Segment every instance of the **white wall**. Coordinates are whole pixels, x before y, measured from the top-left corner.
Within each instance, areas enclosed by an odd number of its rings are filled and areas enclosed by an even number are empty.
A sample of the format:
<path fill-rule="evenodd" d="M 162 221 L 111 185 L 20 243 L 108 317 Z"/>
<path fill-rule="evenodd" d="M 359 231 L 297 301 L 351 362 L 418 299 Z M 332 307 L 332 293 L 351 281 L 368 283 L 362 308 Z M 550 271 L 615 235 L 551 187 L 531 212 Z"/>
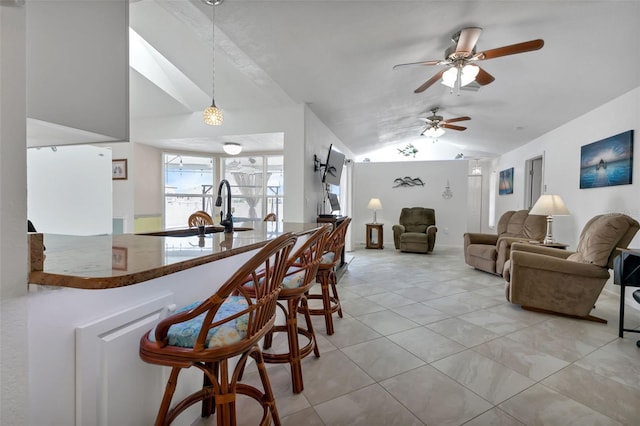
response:
<path fill-rule="evenodd" d="M 127 142 L 110 144 L 112 152 L 112 159 L 127 159 L 128 178 L 125 180 L 112 180 L 112 217 L 122 219 L 123 221 L 123 233 L 134 233 L 134 189 L 136 181 L 135 167 L 134 144 Z"/>
<path fill-rule="evenodd" d="M 456 161 L 408 162 L 356 163 L 354 169 L 354 185 L 352 235 L 356 247 L 366 242 L 365 224 L 373 221 L 373 211 L 366 209 L 370 198 L 380 198 L 384 210 L 377 211 L 377 221 L 384 224 L 384 244 L 386 249 L 394 249 L 392 226 L 397 223 L 402 207 L 426 207 L 435 208 L 437 231 L 435 251 L 439 246 L 462 246 L 467 224 L 467 189 L 468 161 Z M 424 182 L 425 186 L 401 187 L 394 188 L 394 179 L 407 177 L 419 178 Z M 453 197 L 447 200 L 442 197 L 448 180 Z"/>
<path fill-rule="evenodd" d="M 39 232 L 74 235 L 94 235 L 112 233 L 112 166 L 110 149 L 86 145 L 80 146 L 63 146 L 52 149 L 47 147 L 41 148 L 30 148 L 27 153 L 28 195 L 28 216 Z"/>
<path fill-rule="evenodd" d="M 27 368 L 29 356 L 27 339 L 28 335 L 27 278 L 28 269 L 27 262 L 26 215 L 27 210 L 26 177 L 26 19 L 25 8 L 0 4 L 0 237 L 0 342 L 0 425 L 30 425 L 28 411 L 28 381 Z"/>
<path fill-rule="evenodd" d="M 147 216 L 161 215 L 163 211 L 163 188 L 164 182 L 162 174 L 163 166 L 162 151 L 156 148 L 147 145 L 134 143 L 133 168 L 130 172 L 134 183 L 134 212 L 135 216 Z"/>
<path fill-rule="evenodd" d="M 321 204 L 327 201 L 325 195 L 323 195 L 322 171 L 314 171 L 313 159 L 315 154 L 321 163 L 325 163 L 329 149 L 332 144 L 337 149 L 344 154 L 347 159 L 353 158 L 353 154 L 346 147 L 305 104 L 304 130 L 305 132 L 305 148 L 303 162 L 305 164 L 304 173 L 305 186 L 304 187 L 304 203 L 305 213 L 304 217 L 307 222 L 311 222 L 315 220 L 318 213 L 322 213 Z M 341 214 L 351 216 L 348 205 L 342 206 Z M 350 192 L 350 188 L 345 188 L 346 192 Z M 343 170 L 343 174 L 346 173 L 346 166 Z"/>
<path fill-rule="evenodd" d="M 27 16 L 27 35 L 29 42 L 27 46 L 27 73 L 29 89 L 27 93 L 28 117 L 106 136 L 100 139 L 90 139 L 83 142 L 118 140 L 127 140 L 129 132 L 129 97 L 128 16 L 129 6 L 127 1 L 82 1 L 58 0 L 54 2 L 46 1 L 26 1 Z M 57 141 L 58 146 L 64 141 Z"/>
<path fill-rule="evenodd" d="M 640 165 L 636 162 L 633 174 L 633 184 L 601 188 L 579 189 L 580 159 L 580 151 L 582 146 L 631 129 L 635 129 L 636 145 L 640 127 L 640 87 L 546 134 L 524 146 L 503 155 L 495 162 L 493 170 L 497 172 L 514 166 L 514 194 L 496 197 L 496 212 L 497 218 L 507 210 L 524 208 L 524 168 L 526 160 L 540 155 L 544 156 L 543 184 L 546 189 L 545 193 L 561 195 L 571 213 L 571 216 L 554 218 L 554 238 L 571 245 L 574 250 L 582 228 L 589 219 L 598 214 L 613 212 L 625 213 L 640 221 L 640 199 L 638 195 L 638 185 L 640 181 Z M 640 234 L 629 245 L 633 247 L 640 247 Z"/>

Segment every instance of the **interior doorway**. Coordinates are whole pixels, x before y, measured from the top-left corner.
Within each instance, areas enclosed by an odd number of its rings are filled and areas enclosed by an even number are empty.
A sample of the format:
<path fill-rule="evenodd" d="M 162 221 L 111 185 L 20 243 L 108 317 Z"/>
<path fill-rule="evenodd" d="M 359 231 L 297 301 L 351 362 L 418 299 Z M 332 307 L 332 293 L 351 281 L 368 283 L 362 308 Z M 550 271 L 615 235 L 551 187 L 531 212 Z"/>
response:
<path fill-rule="evenodd" d="M 524 204 L 526 208 L 530 210 L 543 192 L 543 156 L 539 156 L 534 158 L 527 160 L 525 166 L 526 173 L 525 192 L 525 200 Z"/>
<path fill-rule="evenodd" d="M 482 175 L 468 175 L 468 189 L 467 212 L 467 232 L 475 232 L 477 233 L 482 232 Z"/>

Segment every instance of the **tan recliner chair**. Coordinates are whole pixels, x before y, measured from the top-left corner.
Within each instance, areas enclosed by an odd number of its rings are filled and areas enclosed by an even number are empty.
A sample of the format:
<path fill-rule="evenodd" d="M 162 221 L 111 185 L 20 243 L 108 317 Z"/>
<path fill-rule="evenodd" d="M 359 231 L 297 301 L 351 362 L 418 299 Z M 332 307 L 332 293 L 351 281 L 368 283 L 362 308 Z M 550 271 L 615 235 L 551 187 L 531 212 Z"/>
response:
<path fill-rule="evenodd" d="M 475 268 L 501 276 L 505 262 L 509 259 L 511 244 L 515 242 L 532 241 L 542 241 L 546 234 L 546 217 L 539 215 L 529 215 L 528 210 L 520 210 L 518 211 L 508 211 L 502 215 L 497 224 L 497 234 L 469 233 L 464 233 L 464 252 L 465 262 Z"/>
<path fill-rule="evenodd" d="M 567 316 L 583 318 L 606 323 L 606 321 L 589 315 L 610 275 L 608 270 L 613 267 L 613 260 L 617 253 L 616 247 L 626 248 L 640 228 L 640 223 L 625 214 L 607 214 L 595 216 L 584 227 L 581 233 L 579 243 L 575 252 L 561 250 L 528 244 L 516 243 L 512 245 L 510 261 L 504 266 L 505 290 L 507 299 L 512 303 L 521 305 L 525 309 L 556 313 Z"/>
<path fill-rule="evenodd" d="M 404 252 L 427 253 L 432 252 L 435 244 L 437 228 L 435 221 L 435 212 L 432 208 L 414 207 L 410 208 L 402 208 L 398 224 L 392 226 L 395 249 L 399 249 Z"/>

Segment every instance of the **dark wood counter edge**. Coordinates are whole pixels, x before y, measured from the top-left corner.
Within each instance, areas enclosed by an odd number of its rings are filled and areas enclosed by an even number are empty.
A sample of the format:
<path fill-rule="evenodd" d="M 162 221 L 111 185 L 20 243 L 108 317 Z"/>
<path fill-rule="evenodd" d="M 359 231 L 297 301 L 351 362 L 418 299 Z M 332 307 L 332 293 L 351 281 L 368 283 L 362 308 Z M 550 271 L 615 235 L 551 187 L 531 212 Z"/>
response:
<path fill-rule="evenodd" d="M 233 248 L 227 251 L 208 255 L 188 260 L 129 274 L 125 274 L 117 276 L 101 277 L 82 277 L 73 275 L 69 275 L 50 273 L 43 271 L 34 271 L 29 273 L 29 283 L 34 284 L 90 290 L 94 290 L 118 288 L 136 284 L 215 261 L 256 249 L 260 248 L 266 244 L 268 240 L 250 244 L 237 248 Z M 300 236 L 312 233 L 314 229 L 304 231 L 296 232 L 295 235 Z"/>
<path fill-rule="evenodd" d="M 184 229 L 171 229 L 169 230 L 152 232 L 136 234 L 136 235 L 159 236 L 181 236 L 185 234 L 189 234 L 194 236 L 198 236 L 198 228 L 190 228 Z M 205 234 L 220 233 L 224 231 L 224 227 L 213 225 L 215 226 L 205 226 Z M 254 228 L 248 227 L 239 227 L 234 227 L 234 231 L 237 232 L 249 231 L 254 230 Z"/>

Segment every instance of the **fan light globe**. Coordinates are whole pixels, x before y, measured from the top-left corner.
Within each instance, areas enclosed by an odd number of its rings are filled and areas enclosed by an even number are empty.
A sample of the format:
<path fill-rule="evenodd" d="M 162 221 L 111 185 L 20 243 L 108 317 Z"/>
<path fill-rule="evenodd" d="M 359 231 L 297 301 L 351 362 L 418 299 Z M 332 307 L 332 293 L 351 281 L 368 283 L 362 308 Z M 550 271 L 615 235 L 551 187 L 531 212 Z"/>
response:
<path fill-rule="evenodd" d="M 205 123 L 213 126 L 217 125 L 221 125 L 223 121 L 223 115 L 221 110 L 214 105 L 208 107 L 204 110 L 203 117 Z"/>
<path fill-rule="evenodd" d="M 445 130 L 439 127 L 429 127 L 423 134 L 428 137 L 432 138 L 436 138 L 442 136 L 445 132 Z"/>
<path fill-rule="evenodd" d="M 474 81 L 479 72 L 479 67 L 475 65 L 467 65 L 462 68 L 461 77 L 461 87 L 465 86 L 469 84 Z M 448 70 L 442 75 L 442 84 L 447 86 L 453 88 L 456 82 L 458 75 L 458 68 L 453 67 Z"/>

